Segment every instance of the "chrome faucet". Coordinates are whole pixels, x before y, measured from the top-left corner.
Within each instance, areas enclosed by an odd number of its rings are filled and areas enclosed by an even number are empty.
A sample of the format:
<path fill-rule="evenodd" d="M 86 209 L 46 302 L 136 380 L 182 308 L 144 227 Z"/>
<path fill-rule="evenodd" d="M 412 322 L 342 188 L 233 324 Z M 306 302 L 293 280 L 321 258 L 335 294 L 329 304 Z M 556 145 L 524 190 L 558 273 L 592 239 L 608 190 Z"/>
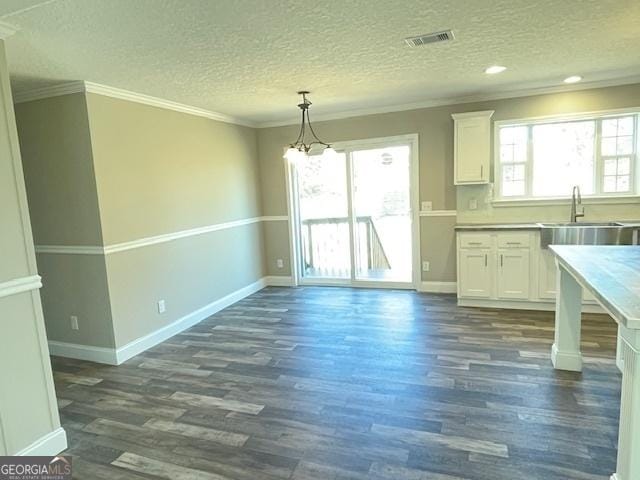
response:
<path fill-rule="evenodd" d="M 571 216 L 570 223 L 577 223 L 577 219 L 580 217 L 584 217 L 584 206 L 580 212 L 577 211 L 577 205 L 583 206 L 582 205 L 580 190 L 579 186 L 573 186 L 572 193 Z"/>

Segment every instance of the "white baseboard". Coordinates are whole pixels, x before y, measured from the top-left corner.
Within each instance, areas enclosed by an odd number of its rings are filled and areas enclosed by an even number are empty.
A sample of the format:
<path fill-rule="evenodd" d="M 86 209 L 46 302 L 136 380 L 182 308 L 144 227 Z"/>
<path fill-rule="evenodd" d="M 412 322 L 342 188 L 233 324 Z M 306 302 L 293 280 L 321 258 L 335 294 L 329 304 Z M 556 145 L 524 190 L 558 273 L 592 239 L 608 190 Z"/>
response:
<path fill-rule="evenodd" d="M 422 281 L 419 286 L 419 290 L 417 290 L 421 292 L 438 293 L 457 293 L 457 283 L 455 282 L 426 281 Z"/>
<path fill-rule="evenodd" d="M 187 315 L 156 331 L 137 339 L 118 349 L 91 346 L 55 341 L 49 341 L 49 350 L 52 355 L 90 361 L 112 365 L 118 365 L 131 358 L 179 333 L 238 301 L 264 288 L 268 283 L 267 276 L 249 285 L 233 292 Z"/>
<path fill-rule="evenodd" d="M 251 284 L 227 295 L 185 316 L 162 328 L 143 337 L 139 338 L 116 350 L 117 365 L 129 359 L 183 331 L 225 308 L 254 293 L 262 289 L 266 286 L 265 277 Z"/>
<path fill-rule="evenodd" d="M 291 276 L 265 276 L 264 280 L 267 286 L 293 286 L 293 280 Z"/>
<path fill-rule="evenodd" d="M 16 453 L 15 456 L 54 456 L 65 450 L 67 447 L 67 438 L 65 430 L 60 427 L 37 440 L 30 445 Z"/>
<path fill-rule="evenodd" d="M 62 342 L 50 340 L 48 343 L 50 355 L 83 360 L 112 365 L 117 365 L 117 358 L 115 348 L 110 348 L 91 346 L 80 344 Z"/>
<path fill-rule="evenodd" d="M 553 343 L 551 351 L 551 358 L 553 366 L 557 369 L 577 372 L 581 372 L 583 362 L 581 353 L 567 352 L 559 351 L 555 343 Z"/>

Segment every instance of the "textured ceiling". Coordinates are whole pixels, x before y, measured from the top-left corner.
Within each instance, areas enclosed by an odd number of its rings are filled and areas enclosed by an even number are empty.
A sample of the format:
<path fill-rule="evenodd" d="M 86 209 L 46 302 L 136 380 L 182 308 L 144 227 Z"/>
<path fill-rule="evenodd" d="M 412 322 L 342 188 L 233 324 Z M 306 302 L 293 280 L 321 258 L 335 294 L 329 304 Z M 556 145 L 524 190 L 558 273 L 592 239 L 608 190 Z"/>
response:
<path fill-rule="evenodd" d="M 6 41 L 13 87 L 18 92 L 74 80 L 85 80 L 179 102 L 257 122 L 278 121 L 296 116 L 297 89 L 310 89 L 314 115 L 497 92 L 508 90 L 559 85 L 564 76 L 582 74 L 587 82 L 625 78 L 640 75 L 640 0 L 451 0 L 435 2 L 427 0 L 54 0 L 0 0 L 0 19 L 21 29 Z M 403 37 L 452 28 L 456 41 L 411 49 L 404 44 Z M 491 64 L 507 65 L 506 73 L 488 77 L 482 70 Z"/>

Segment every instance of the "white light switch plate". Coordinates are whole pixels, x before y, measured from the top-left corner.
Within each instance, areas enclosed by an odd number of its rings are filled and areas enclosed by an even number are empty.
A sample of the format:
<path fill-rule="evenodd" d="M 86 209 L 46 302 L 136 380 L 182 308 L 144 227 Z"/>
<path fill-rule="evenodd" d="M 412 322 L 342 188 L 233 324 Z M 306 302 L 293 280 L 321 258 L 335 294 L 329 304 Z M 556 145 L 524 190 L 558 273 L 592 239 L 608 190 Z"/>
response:
<path fill-rule="evenodd" d="M 72 330 L 79 330 L 78 317 L 76 316 L 70 316 L 70 325 Z"/>
<path fill-rule="evenodd" d="M 166 305 L 164 300 L 160 300 L 159 302 L 158 300 L 158 313 L 160 313 L 161 314 L 166 312 Z"/>
<path fill-rule="evenodd" d="M 430 262 L 428 261 L 423 261 L 422 264 L 422 269 L 424 272 L 428 272 L 430 269 Z"/>
<path fill-rule="evenodd" d="M 469 200 L 469 210 L 475 210 L 478 208 L 478 204 L 477 199 L 473 198 Z"/>
<path fill-rule="evenodd" d="M 277 258 L 276 263 L 277 268 L 284 268 L 284 263 L 283 259 L 278 259 Z"/>

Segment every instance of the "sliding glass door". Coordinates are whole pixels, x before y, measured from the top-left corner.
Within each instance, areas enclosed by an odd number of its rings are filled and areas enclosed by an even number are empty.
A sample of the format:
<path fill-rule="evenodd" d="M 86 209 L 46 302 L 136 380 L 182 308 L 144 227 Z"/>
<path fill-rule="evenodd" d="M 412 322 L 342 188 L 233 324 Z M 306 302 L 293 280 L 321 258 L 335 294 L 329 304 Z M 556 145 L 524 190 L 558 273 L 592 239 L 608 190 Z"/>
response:
<path fill-rule="evenodd" d="M 292 167 L 294 216 L 296 223 L 295 239 L 298 262 L 298 282 L 305 284 L 329 284 L 409 287 L 413 285 L 414 232 L 415 228 L 412 207 L 412 158 L 416 149 L 415 138 L 384 139 L 335 145 L 338 155 L 329 159 L 319 154 L 298 161 Z"/>
<path fill-rule="evenodd" d="M 412 282 L 412 227 L 410 197 L 410 148 L 406 145 L 383 148 L 359 150 L 351 152 L 351 163 L 353 174 L 353 212 L 355 219 L 355 277 L 359 280 L 375 280 L 399 282 Z"/>
<path fill-rule="evenodd" d="M 350 242 L 349 207 L 347 180 L 347 162 L 345 153 L 339 153 L 336 157 L 327 162 L 321 155 L 312 155 L 296 164 L 296 169 L 298 184 L 298 204 L 300 224 L 300 249 L 303 277 L 319 279 L 350 279 L 352 268 Z"/>

